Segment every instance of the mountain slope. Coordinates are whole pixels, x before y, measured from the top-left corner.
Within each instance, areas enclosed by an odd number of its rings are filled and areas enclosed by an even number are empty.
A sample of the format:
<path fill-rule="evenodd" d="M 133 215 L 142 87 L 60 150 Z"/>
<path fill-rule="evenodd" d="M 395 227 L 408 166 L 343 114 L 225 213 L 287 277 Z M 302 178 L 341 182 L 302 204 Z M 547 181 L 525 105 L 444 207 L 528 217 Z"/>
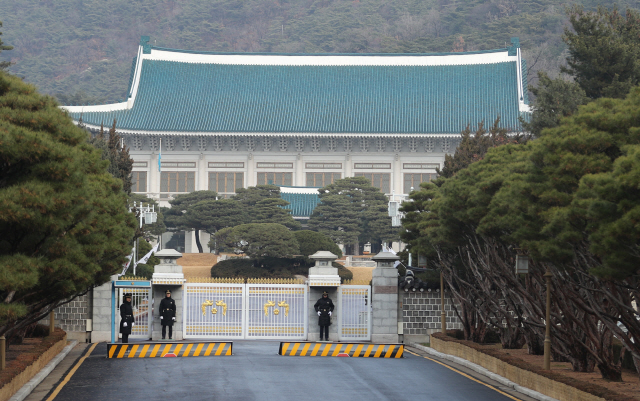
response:
<path fill-rule="evenodd" d="M 550 0 L 306 0 L 48 0 L 35 2 L 31 0 L 0 0 L 0 17 L 3 23 L 3 41 L 15 49 L 1 53 L 0 59 L 15 62 L 10 71 L 35 84 L 42 92 L 55 95 L 65 104 L 87 104 L 119 101 L 125 97 L 132 60 L 141 35 L 151 35 L 151 43 L 158 46 L 183 49 L 231 52 L 300 52 L 307 53 L 330 52 L 354 53 L 371 52 L 437 52 L 482 50 L 506 47 L 511 36 L 518 36 L 529 67 L 529 82 L 535 79 L 535 71 L 540 68 L 556 74 L 565 48 L 560 37 L 566 21 L 564 6 Z M 583 0 L 578 2 L 588 8 L 596 7 L 597 1 Z M 640 0 L 631 0 L 621 5 L 638 8 Z"/>

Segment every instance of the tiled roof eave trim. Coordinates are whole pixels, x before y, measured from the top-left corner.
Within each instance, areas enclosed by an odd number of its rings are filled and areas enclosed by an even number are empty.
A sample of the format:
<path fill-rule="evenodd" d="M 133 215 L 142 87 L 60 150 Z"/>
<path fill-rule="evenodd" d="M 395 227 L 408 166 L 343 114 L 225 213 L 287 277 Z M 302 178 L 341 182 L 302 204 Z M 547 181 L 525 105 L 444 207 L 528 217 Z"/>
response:
<path fill-rule="evenodd" d="M 199 54 L 208 55 L 256 55 L 279 56 L 364 56 L 368 57 L 373 56 L 391 57 L 402 56 L 413 56 L 411 57 L 428 56 L 456 55 L 463 54 L 483 54 L 504 52 L 508 51 L 509 47 L 494 49 L 465 52 L 442 52 L 420 53 L 292 53 L 270 52 L 225 52 L 203 51 L 169 48 L 158 46 L 151 46 L 151 50 L 163 51 L 181 53 Z"/>
<path fill-rule="evenodd" d="M 300 133 L 280 132 L 191 132 L 169 131 L 147 131 L 123 129 L 117 127 L 116 129 L 119 134 L 124 134 L 146 136 L 223 136 L 229 137 L 238 136 L 255 136 L 278 137 L 377 137 L 389 137 L 389 136 L 410 138 L 415 137 L 421 138 L 425 136 L 440 137 L 459 137 L 461 133 L 431 133 L 427 132 L 421 133 L 404 133 L 398 132 L 376 133 L 368 133 L 364 132 L 360 133 L 323 133 L 308 133 L 304 132 Z M 83 124 L 91 130 L 100 130 L 99 125 Z M 73 122 L 77 125 L 77 120 Z"/>

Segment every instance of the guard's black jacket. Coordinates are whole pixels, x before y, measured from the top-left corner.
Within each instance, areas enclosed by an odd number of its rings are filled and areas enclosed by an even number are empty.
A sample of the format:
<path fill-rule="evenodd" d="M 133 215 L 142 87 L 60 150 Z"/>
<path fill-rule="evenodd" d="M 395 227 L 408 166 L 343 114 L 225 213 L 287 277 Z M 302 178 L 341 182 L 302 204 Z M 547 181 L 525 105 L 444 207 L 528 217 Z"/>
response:
<path fill-rule="evenodd" d="M 133 310 L 130 302 L 124 301 L 120 308 L 120 315 L 121 319 L 120 326 L 120 333 L 125 334 L 131 334 L 132 324 L 134 321 Z M 122 324 L 126 322 L 128 326 L 124 327 Z"/>
<path fill-rule="evenodd" d="M 329 297 L 322 297 L 315 303 L 314 307 L 316 312 L 321 312 L 318 324 L 321 326 L 326 326 L 331 325 L 331 321 L 330 317 L 329 312 L 334 310 L 334 305 L 332 301 Z"/>
<path fill-rule="evenodd" d="M 164 326 L 173 326 L 173 319 L 176 315 L 176 308 L 175 301 L 170 297 L 164 297 L 160 303 L 159 312 L 160 316 L 162 316 L 161 323 Z"/>

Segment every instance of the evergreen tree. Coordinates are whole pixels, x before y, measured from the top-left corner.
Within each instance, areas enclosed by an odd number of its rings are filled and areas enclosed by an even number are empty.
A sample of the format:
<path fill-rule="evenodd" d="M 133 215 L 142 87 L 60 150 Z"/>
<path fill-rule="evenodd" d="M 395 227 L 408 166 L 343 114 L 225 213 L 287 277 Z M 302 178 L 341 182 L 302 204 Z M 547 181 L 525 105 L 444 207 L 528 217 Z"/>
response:
<path fill-rule="evenodd" d="M 322 233 L 309 230 L 300 230 L 293 233 L 299 245 L 301 254 L 307 257 L 319 251 L 329 251 L 342 258 L 342 253 L 340 249 L 329 237 Z"/>
<path fill-rule="evenodd" d="M 279 187 L 272 185 L 259 185 L 253 187 L 237 189 L 236 193 L 232 198 L 242 204 L 248 217 L 248 223 L 275 223 L 284 225 L 289 228 L 294 230 L 300 228 L 300 223 L 294 220 L 289 210 L 285 208 L 290 203 L 280 198 L 280 191 Z"/>
<path fill-rule="evenodd" d="M 482 159 L 490 148 L 510 143 L 516 143 L 523 139 L 517 136 L 511 137 L 507 134 L 507 129 L 499 127 L 500 118 L 498 117 L 488 132 L 484 129 L 484 122 L 479 123 L 476 132 L 472 134 L 469 125 L 461 134 L 461 141 L 453 156 L 446 153 L 443 169 L 438 171 L 439 176 L 446 178 L 452 177 L 459 171 L 467 167 L 472 163 Z"/>
<path fill-rule="evenodd" d="M 227 199 L 213 200 L 209 199 L 200 201 L 195 204 L 189 206 L 184 213 L 182 223 L 185 227 L 189 227 L 196 230 L 197 233 L 202 230 L 212 235 L 212 240 L 214 234 L 219 230 L 227 227 L 231 227 L 243 224 L 247 222 L 248 218 L 247 214 L 241 203 L 231 199 Z M 217 252 L 217 246 L 214 241 L 212 248 L 210 243 L 210 247 Z M 198 243 L 200 253 L 203 252 L 200 244 Z"/>
<path fill-rule="evenodd" d="M 564 39 L 568 47 L 569 53 L 567 60 L 567 67 L 561 69 L 572 76 L 589 98 L 594 99 L 605 97 L 623 98 L 632 87 L 640 83 L 640 15 L 637 10 L 627 9 L 623 16 L 615 6 L 611 11 L 599 6 L 597 12 L 585 12 L 582 6 L 574 5 L 568 10 L 569 18 L 573 31 L 565 27 Z"/>
<path fill-rule="evenodd" d="M 101 124 L 100 133 L 89 140 L 91 144 L 102 151 L 102 158 L 109 161 L 108 171 L 116 178 L 120 179 L 123 184 L 123 188 L 127 194 L 131 194 L 132 182 L 132 173 L 133 161 L 129 154 L 129 149 L 122 144 L 122 138 L 116 133 L 116 120 L 114 119 L 113 124 L 108 133 L 105 139 L 104 128 Z"/>
<path fill-rule="evenodd" d="M 529 88 L 535 97 L 535 103 L 530 121 L 521 121 L 525 130 L 535 137 L 539 137 L 545 128 L 552 128 L 558 126 L 562 118 L 569 116 L 576 112 L 579 106 L 588 103 L 588 98 L 583 89 L 575 82 L 560 78 L 552 79 L 543 71 L 539 71 L 538 74 L 539 81 L 538 86 Z"/>
<path fill-rule="evenodd" d="M 368 179 L 362 177 L 351 177 L 336 181 L 319 190 L 319 197 L 322 203 L 316 207 L 309 220 L 309 226 L 312 230 L 324 233 L 337 243 L 348 245 L 356 245 L 367 242 L 378 243 L 395 240 L 398 236 L 396 231 L 391 224 L 391 218 L 388 214 L 388 201 L 385 195 L 377 188 L 372 186 Z"/>
<path fill-rule="evenodd" d="M 190 207 L 202 201 L 215 201 L 219 195 L 214 191 L 203 190 L 205 191 L 196 191 L 189 193 L 177 195 L 175 198 L 169 201 L 171 208 L 164 211 L 165 225 L 169 231 L 190 231 L 195 230 L 196 244 L 200 253 L 204 253 L 200 240 L 200 235 L 199 231 L 205 228 L 197 222 L 197 219 L 191 219 L 187 220 L 185 216 Z"/>
<path fill-rule="evenodd" d="M 39 95 L 33 86 L 23 83 L 19 78 L 0 72 L 0 212 L 0 300 L 0 335 L 10 336 L 16 331 L 42 318 L 57 306 L 109 280 L 111 275 L 120 271 L 128 253 L 136 225 L 134 215 L 128 212 L 121 181 L 114 178 L 107 172 L 107 164 L 96 149 L 88 144 L 86 132 L 76 127 L 52 98 Z"/>
<path fill-rule="evenodd" d="M 288 257 L 299 254 L 299 245 L 293 233 L 283 225 L 271 223 L 258 224 L 255 223 L 251 224 L 245 224 L 230 228 L 225 230 L 224 235 L 225 245 L 242 250 L 245 254 L 251 257 L 264 257 L 268 256 L 281 258 Z"/>

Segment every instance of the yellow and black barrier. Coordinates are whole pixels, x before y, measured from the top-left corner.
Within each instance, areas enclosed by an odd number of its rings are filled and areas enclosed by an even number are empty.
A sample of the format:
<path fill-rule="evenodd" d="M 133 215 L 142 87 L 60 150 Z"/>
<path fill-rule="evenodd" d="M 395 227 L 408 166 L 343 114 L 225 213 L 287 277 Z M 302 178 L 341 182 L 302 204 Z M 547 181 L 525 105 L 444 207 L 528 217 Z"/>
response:
<path fill-rule="evenodd" d="M 310 356 L 333 357 L 358 357 L 381 358 L 403 358 L 404 344 L 378 344 L 356 343 L 326 343 L 304 342 L 280 342 L 279 355 L 288 356 Z"/>
<path fill-rule="evenodd" d="M 214 356 L 228 356 L 232 355 L 232 350 L 233 342 L 156 342 L 152 343 L 128 343 L 124 344 L 120 343 L 111 343 L 107 344 L 108 350 L 108 358 L 145 358 L 168 357 L 191 357 Z"/>

